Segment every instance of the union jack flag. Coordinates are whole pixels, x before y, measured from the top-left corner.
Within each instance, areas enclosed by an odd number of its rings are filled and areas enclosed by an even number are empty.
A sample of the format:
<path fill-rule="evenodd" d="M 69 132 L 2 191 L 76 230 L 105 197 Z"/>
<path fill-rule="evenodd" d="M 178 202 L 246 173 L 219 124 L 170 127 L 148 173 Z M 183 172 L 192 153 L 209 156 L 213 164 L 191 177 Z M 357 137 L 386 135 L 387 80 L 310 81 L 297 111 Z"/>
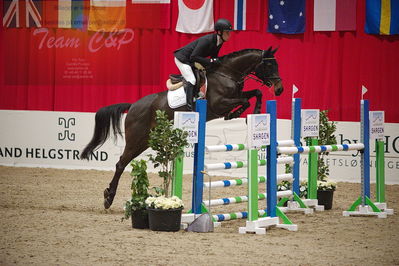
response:
<path fill-rule="evenodd" d="M 4 10 L 3 19 L 3 27 L 42 27 L 42 0 L 3 0 L 4 5 L 3 10 Z"/>

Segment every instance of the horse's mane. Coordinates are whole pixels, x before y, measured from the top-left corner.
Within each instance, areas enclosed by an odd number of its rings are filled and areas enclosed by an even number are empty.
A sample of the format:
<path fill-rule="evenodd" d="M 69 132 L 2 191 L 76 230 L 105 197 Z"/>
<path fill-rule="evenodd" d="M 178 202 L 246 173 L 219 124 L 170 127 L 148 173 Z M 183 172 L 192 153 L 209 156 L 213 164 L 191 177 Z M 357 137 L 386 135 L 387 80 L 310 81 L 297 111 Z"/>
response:
<path fill-rule="evenodd" d="M 219 59 L 223 61 L 228 60 L 232 58 L 234 58 L 238 56 L 240 56 L 247 53 L 252 52 L 259 51 L 263 51 L 259 49 L 241 49 L 243 50 L 235 51 L 233 52 L 223 56 L 219 58 Z"/>

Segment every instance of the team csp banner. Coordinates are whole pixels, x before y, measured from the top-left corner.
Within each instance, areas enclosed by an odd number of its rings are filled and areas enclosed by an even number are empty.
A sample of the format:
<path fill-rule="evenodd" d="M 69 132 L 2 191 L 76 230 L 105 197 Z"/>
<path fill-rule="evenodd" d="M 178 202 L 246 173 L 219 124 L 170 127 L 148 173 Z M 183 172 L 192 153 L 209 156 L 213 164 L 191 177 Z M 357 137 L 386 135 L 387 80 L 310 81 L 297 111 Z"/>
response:
<path fill-rule="evenodd" d="M 105 86 L 109 84 L 113 86 L 134 85 L 159 85 L 159 75 L 152 75 L 152 64 L 144 63 L 139 61 L 141 53 L 148 54 L 147 59 L 155 64 L 160 64 L 161 43 L 149 41 L 154 37 L 147 35 L 136 38 L 134 29 L 128 28 L 109 33 L 103 32 L 91 32 L 66 29 L 36 28 L 21 34 L 18 29 L 9 30 L 4 34 L 3 47 L 5 52 L 3 60 L 5 67 L 4 72 L 5 86 L 39 86 L 39 91 L 49 85 L 49 94 L 54 86 L 58 88 L 69 86 L 68 93 L 72 92 L 77 87 L 81 92 L 93 85 Z M 23 42 L 27 42 L 32 48 L 29 52 L 19 51 L 14 41 L 19 38 Z M 140 42 L 149 43 L 142 47 Z M 30 63 L 23 63 L 29 57 Z M 145 73 L 138 75 L 138 71 Z"/>
<path fill-rule="evenodd" d="M 0 165 L 65 168 L 72 169 L 88 169 L 113 170 L 125 146 L 124 140 L 120 138 L 116 140 L 110 139 L 98 150 L 93 153 L 90 161 L 79 160 L 80 152 L 91 139 L 94 128 L 95 113 L 62 112 L 24 111 L 12 111 L 0 110 L 0 122 L 2 126 L 0 133 Z M 206 145 L 238 144 L 246 143 L 247 129 L 244 119 L 236 119 L 229 121 L 220 119 L 207 122 Z M 347 152 L 333 152 L 327 157 L 326 162 L 330 167 L 330 177 L 336 181 L 360 182 L 360 155 L 358 151 L 351 151 Z M 387 184 L 399 184 L 399 124 L 385 123 L 384 129 L 385 135 L 385 171 Z M 336 134 L 338 144 L 349 144 L 358 143 L 360 138 L 359 123 L 349 122 L 338 122 Z M 243 161 L 247 159 L 246 151 L 237 151 L 235 152 L 224 152 L 206 153 L 205 158 L 205 163 L 214 163 Z M 211 175 L 238 177 L 246 176 L 246 168 L 210 171 Z M 289 139 L 291 125 L 289 120 L 277 120 L 279 140 Z M 186 148 L 184 161 L 185 173 L 192 173 L 193 163 L 193 144 L 189 144 Z M 371 148 L 371 181 L 375 183 L 375 159 L 374 142 L 370 140 Z M 306 154 L 300 157 L 301 171 L 301 179 L 307 179 L 307 169 L 308 159 Z M 259 167 L 259 175 L 265 175 L 266 167 Z M 139 158 L 148 160 L 147 154 L 152 151 L 148 150 Z M 263 149 L 259 154 L 260 159 L 265 159 L 265 152 Z M 149 163 L 149 171 L 154 172 L 158 171 Z M 283 166 L 279 166 L 279 174 L 284 172 Z M 130 171 L 129 166 L 125 170 Z"/>

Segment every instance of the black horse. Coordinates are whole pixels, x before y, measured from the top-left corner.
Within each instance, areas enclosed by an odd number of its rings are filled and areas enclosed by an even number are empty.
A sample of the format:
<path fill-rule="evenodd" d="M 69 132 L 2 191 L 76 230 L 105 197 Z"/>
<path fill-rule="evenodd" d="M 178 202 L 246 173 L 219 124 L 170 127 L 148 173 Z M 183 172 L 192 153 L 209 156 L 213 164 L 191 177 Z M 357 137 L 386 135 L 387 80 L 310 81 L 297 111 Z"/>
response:
<path fill-rule="evenodd" d="M 262 101 L 262 94 L 260 90 L 243 91 L 245 79 L 251 77 L 270 87 L 274 85 L 274 93 L 277 97 L 284 91 L 279 75 L 277 62 L 274 56 L 276 51 L 270 47 L 268 50 L 250 49 L 241 50 L 221 57 L 220 64 L 207 73 L 208 87 L 206 98 L 208 102 L 207 109 L 207 121 L 218 118 L 223 117 L 227 120 L 238 117 L 250 106 L 249 99 L 257 97 L 254 113 L 260 113 Z M 169 107 L 167 101 L 167 91 L 146 96 L 132 104 L 124 103 L 107 106 L 100 109 L 96 112 L 94 134 L 90 142 L 84 149 L 81 155 L 81 159 L 89 159 L 91 153 L 100 147 L 108 138 L 110 134 L 110 127 L 112 126 L 114 135 L 122 135 L 120 127 L 120 121 L 122 114 L 128 110 L 125 122 L 125 134 L 126 146 L 116 165 L 116 169 L 112 181 L 104 192 L 104 206 L 107 210 L 111 206 L 116 193 L 120 177 L 128 163 L 148 148 L 149 131 L 155 126 L 155 110 L 165 110 L 171 120 L 175 111 L 186 111 L 186 105 L 175 110 Z M 255 77 L 249 76 L 251 73 Z"/>

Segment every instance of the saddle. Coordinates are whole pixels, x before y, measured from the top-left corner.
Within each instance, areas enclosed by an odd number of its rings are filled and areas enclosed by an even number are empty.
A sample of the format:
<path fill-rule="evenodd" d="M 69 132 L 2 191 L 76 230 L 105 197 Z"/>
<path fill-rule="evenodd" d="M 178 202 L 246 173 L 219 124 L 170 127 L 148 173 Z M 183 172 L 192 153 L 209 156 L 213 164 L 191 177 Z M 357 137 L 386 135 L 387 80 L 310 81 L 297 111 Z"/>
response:
<path fill-rule="evenodd" d="M 201 91 L 204 98 L 206 94 L 206 73 L 205 69 L 201 64 L 197 63 L 195 63 L 195 65 L 193 69 L 193 72 L 196 78 L 196 84 L 194 88 L 193 94 L 196 95 Z M 169 91 L 173 91 L 178 89 L 183 86 L 186 82 L 182 75 L 178 74 L 170 74 L 168 79 L 166 83 L 166 85 Z"/>

